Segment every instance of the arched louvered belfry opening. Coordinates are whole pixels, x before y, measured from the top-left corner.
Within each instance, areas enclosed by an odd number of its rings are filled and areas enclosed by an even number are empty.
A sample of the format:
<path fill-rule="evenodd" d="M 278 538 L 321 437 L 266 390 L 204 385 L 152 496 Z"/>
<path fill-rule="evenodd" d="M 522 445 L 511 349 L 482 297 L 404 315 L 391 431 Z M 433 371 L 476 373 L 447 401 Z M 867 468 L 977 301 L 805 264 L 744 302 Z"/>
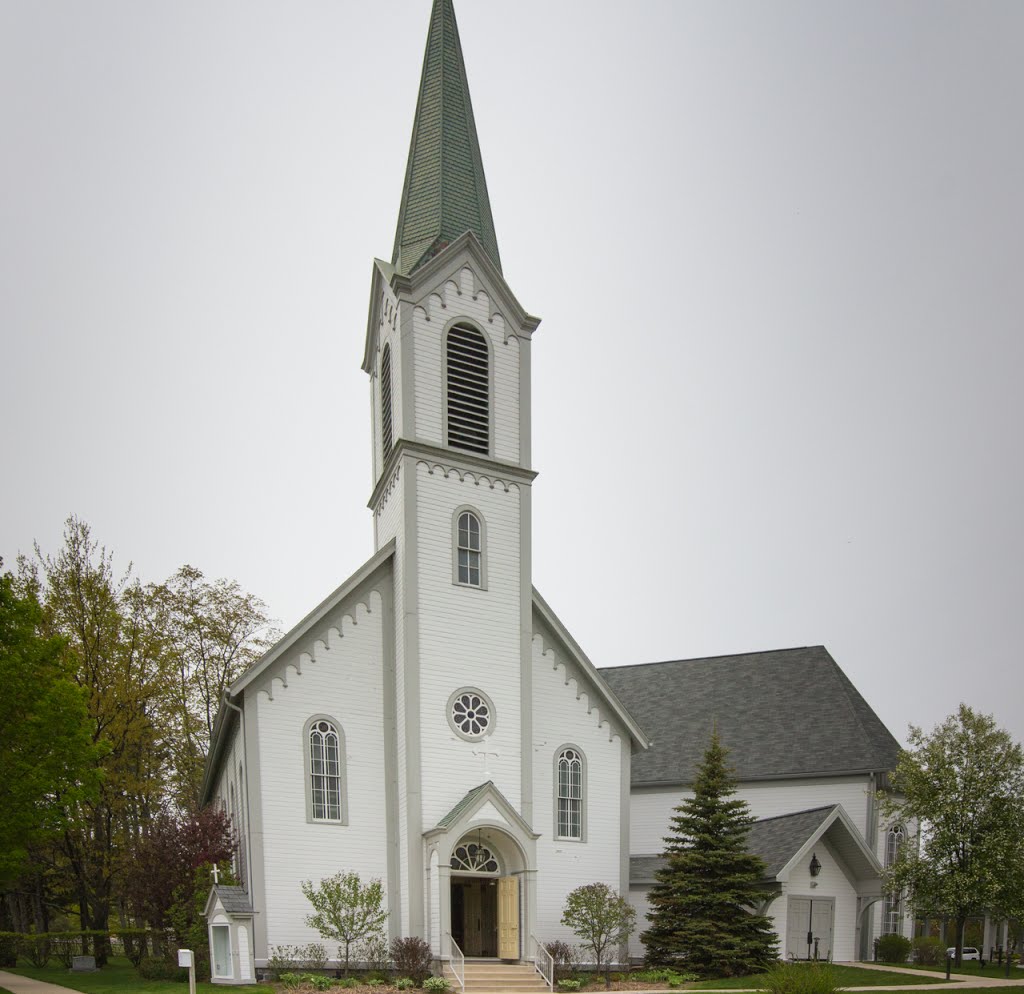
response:
<path fill-rule="evenodd" d="M 479 330 L 467 324 L 456 324 L 448 332 L 446 352 L 446 441 L 449 446 L 487 455 L 490 451 L 490 385 L 489 352 L 487 340 Z"/>
<path fill-rule="evenodd" d="M 392 386 L 391 359 L 391 353 L 390 344 L 385 344 L 382 354 L 380 365 L 381 432 L 382 456 L 385 461 L 391 453 L 393 443 Z"/>

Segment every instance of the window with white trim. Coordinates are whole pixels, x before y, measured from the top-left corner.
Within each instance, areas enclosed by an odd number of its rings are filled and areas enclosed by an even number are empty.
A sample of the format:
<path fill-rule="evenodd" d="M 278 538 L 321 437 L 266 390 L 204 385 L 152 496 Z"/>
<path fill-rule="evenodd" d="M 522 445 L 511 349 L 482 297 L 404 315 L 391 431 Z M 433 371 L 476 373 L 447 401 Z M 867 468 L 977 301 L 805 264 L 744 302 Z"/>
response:
<path fill-rule="evenodd" d="M 342 820 L 342 752 L 338 729 L 329 721 L 321 719 L 314 722 L 309 731 L 309 771 L 311 794 L 311 815 L 313 820 L 338 821 Z"/>
<path fill-rule="evenodd" d="M 557 830 L 556 835 L 561 839 L 581 841 L 583 836 L 583 802 L 584 798 L 583 771 L 583 757 L 577 749 L 568 746 L 559 752 L 556 763 Z"/>
<path fill-rule="evenodd" d="M 489 455 L 490 447 L 490 385 L 488 344 L 483 334 L 476 328 L 463 324 L 455 324 L 448 332 L 446 352 L 446 368 L 447 444 L 452 447 Z"/>
<path fill-rule="evenodd" d="M 472 511 L 464 511 L 459 514 L 457 525 L 457 583 L 466 585 L 479 587 L 483 585 L 482 557 L 483 559 L 482 530 L 480 519 Z"/>
<path fill-rule="evenodd" d="M 382 353 L 380 365 L 381 430 L 382 452 L 382 458 L 386 461 L 390 455 L 393 445 L 392 383 L 391 360 L 391 353 L 390 344 L 386 344 Z"/>
<path fill-rule="evenodd" d="M 903 914 L 901 894 L 896 892 L 886 895 L 883 905 L 882 926 L 882 934 L 903 933 Z M 886 836 L 885 855 L 885 869 L 891 868 L 897 860 L 901 849 L 905 841 L 905 832 L 903 826 L 895 825 L 890 828 Z"/>

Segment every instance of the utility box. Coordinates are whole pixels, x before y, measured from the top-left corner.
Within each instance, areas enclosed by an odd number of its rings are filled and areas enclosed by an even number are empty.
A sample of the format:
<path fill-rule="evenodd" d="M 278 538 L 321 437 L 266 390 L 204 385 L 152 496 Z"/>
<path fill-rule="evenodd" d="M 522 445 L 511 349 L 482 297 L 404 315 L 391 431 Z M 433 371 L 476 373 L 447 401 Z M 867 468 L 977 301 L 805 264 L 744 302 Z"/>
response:
<path fill-rule="evenodd" d="M 189 949 L 179 949 L 177 953 L 178 957 L 178 966 L 181 968 L 191 969 L 194 965 L 193 958 L 193 951 Z"/>

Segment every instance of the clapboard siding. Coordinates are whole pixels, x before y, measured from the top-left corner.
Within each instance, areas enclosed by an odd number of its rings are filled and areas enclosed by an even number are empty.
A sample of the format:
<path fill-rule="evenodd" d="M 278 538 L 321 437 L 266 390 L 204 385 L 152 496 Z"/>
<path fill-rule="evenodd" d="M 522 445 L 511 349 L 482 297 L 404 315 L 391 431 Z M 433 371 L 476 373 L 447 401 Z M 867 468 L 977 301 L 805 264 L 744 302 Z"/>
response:
<path fill-rule="evenodd" d="M 749 803 L 751 813 L 757 820 L 837 803 L 841 804 L 859 830 L 864 834 L 868 808 L 868 777 L 790 779 L 740 784 L 736 795 Z M 631 795 L 631 849 L 634 854 L 655 854 L 663 850 L 672 812 L 684 797 L 692 796 L 692 791 L 674 790 L 651 790 L 637 787 Z"/>
<path fill-rule="evenodd" d="M 629 742 L 610 729 L 607 712 L 567 670 L 564 658 L 539 634 L 534 635 L 532 651 L 533 671 L 533 762 L 535 829 L 541 836 L 537 841 L 537 937 L 543 942 L 559 939 L 573 943 L 578 941 L 560 921 L 567 894 L 582 884 L 603 881 L 618 892 L 620 885 L 620 832 L 621 750 L 629 748 Z M 585 820 L 585 842 L 558 841 L 555 837 L 554 774 L 557 749 L 570 743 L 582 750 L 586 761 Z"/>
<path fill-rule="evenodd" d="M 386 826 L 382 796 L 385 782 L 382 697 L 383 613 L 381 596 L 375 592 L 370 598 L 370 612 L 364 604 L 353 605 L 331 631 L 327 644 L 318 643 L 312 656 L 293 654 L 275 663 L 275 673 L 287 676 L 287 687 L 277 678 L 273 684 L 273 700 L 265 692 L 255 695 L 261 739 L 262 819 L 266 896 L 265 914 L 268 946 L 318 941 L 318 934 L 303 924 L 310 907 L 300 890 L 300 880 L 317 880 L 343 870 L 357 870 L 365 880 L 377 876 L 387 885 Z M 348 813 L 347 825 L 307 823 L 306 811 L 303 725 L 314 714 L 329 714 L 341 724 L 346 750 L 345 778 Z"/>
<path fill-rule="evenodd" d="M 417 467 L 418 614 L 421 708 L 424 827 L 429 828 L 470 789 L 490 779 L 514 807 L 520 809 L 520 635 L 519 487 L 477 485 L 472 477 L 430 470 L 421 462 Z M 484 521 L 486 586 L 483 590 L 453 583 L 453 514 L 465 504 L 475 509 Z M 469 742 L 454 733 L 447 719 L 448 700 L 455 690 L 473 686 L 490 696 L 495 708 L 493 732 L 481 742 Z M 475 755 L 484 749 L 489 756 Z"/>

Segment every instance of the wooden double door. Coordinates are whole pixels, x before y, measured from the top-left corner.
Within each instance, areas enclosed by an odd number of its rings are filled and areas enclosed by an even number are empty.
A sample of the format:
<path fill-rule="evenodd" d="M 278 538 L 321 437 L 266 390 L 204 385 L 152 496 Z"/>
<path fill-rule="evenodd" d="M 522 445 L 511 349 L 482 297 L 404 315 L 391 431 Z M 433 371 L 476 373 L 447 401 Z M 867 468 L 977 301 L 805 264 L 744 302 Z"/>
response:
<path fill-rule="evenodd" d="M 834 898 L 816 899 L 792 896 L 788 900 L 786 958 L 831 960 L 834 917 Z"/>
<path fill-rule="evenodd" d="M 451 879 L 451 929 L 453 938 L 467 957 L 489 957 L 518 960 L 520 956 L 519 941 L 519 905 L 518 882 L 517 877 L 481 877 L 459 876 Z"/>

